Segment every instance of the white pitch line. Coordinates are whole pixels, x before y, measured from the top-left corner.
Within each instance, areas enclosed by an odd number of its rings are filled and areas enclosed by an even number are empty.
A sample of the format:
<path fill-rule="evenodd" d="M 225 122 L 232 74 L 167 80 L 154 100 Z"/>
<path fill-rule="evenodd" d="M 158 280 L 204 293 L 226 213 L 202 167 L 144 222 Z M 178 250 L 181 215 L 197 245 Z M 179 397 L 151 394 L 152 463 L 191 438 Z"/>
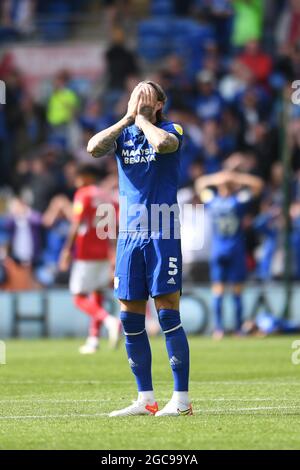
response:
<path fill-rule="evenodd" d="M 13 403 L 32 403 L 36 404 L 45 403 L 51 403 L 55 404 L 64 403 L 69 403 L 73 404 L 82 403 L 97 403 L 116 402 L 120 402 L 120 398 L 114 399 L 110 398 L 102 399 L 36 399 L 0 399 L 0 403 L 6 404 Z M 213 398 L 209 397 L 207 398 L 194 398 L 191 400 L 195 403 L 196 402 L 271 402 L 289 402 L 300 403 L 300 398 L 272 398 L 274 399 L 266 398 L 258 398 L 260 397 L 252 398 L 222 398 L 224 397 L 217 398 Z M 158 398 L 158 401 L 162 401 L 167 400 L 170 396 L 162 396 Z M 126 401 L 125 397 L 122 401 Z"/>
<path fill-rule="evenodd" d="M 108 413 L 100 413 L 96 414 L 66 414 L 58 415 L 60 414 L 50 415 L 18 415 L 0 416 L 0 420 L 24 420 L 45 419 L 43 420 L 52 419 L 58 419 L 81 418 L 97 418 L 101 417 L 108 416 Z M 195 412 L 203 415 L 206 414 L 236 414 L 242 412 L 249 412 L 264 411 L 277 410 L 275 411 L 284 410 L 294 410 L 300 408 L 299 406 L 291 407 L 290 405 L 285 407 L 260 407 L 242 408 L 238 408 L 230 410 L 218 409 L 206 409 L 194 410 Z"/>
<path fill-rule="evenodd" d="M 108 381 L 98 380 L 61 380 L 47 380 L 43 381 L 35 380 L 5 380 L 0 386 L 13 385 L 36 385 L 40 384 L 44 385 L 59 384 L 83 385 L 96 384 L 106 385 L 115 384 L 132 384 L 133 382 L 129 380 L 112 380 Z M 269 385 L 284 386 L 291 385 L 300 386 L 300 381 L 253 381 L 249 380 L 241 381 L 197 381 L 191 380 L 189 383 L 199 385 L 264 385 Z M 163 384 L 170 383 L 170 381 L 164 380 L 155 381 L 156 384 Z"/>
<path fill-rule="evenodd" d="M 11 420 L 32 419 L 59 419 L 80 418 L 94 418 L 108 416 L 108 413 L 99 413 L 97 414 L 66 414 L 58 415 L 60 414 L 54 415 L 18 415 L 4 416 L 0 416 L 0 420 L 13 419 Z"/>
<path fill-rule="evenodd" d="M 0 404 L 3 403 L 33 403 L 37 404 L 42 403 L 75 403 L 73 404 L 80 403 L 96 403 L 109 402 L 114 401 L 110 398 L 104 399 L 54 399 L 36 399 L 32 398 L 34 399 L 0 399 Z M 118 400 L 120 399 L 116 400 L 115 401 L 120 401 Z"/>
<path fill-rule="evenodd" d="M 213 409 L 199 410 L 203 413 L 215 413 L 226 414 L 230 413 L 232 414 L 240 412 L 249 411 L 255 411 L 276 410 L 294 410 L 300 409 L 300 405 L 292 405 L 288 406 L 271 406 L 255 407 L 235 408 L 225 410 L 223 409 Z"/>

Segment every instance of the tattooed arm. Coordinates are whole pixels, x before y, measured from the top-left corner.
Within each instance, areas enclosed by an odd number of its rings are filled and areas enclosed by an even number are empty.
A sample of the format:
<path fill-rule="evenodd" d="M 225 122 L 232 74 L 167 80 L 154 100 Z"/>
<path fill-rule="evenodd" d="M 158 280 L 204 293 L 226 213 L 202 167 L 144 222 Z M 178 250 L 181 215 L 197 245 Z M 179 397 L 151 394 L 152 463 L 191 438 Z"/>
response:
<path fill-rule="evenodd" d="M 88 144 L 87 148 L 87 152 L 91 154 L 94 158 L 98 158 L 103 156 L 107 154 L 113 147 L 117 139 L 125 128 L 129 126 L 133 123 L 133 119 L 130 116 L 126 116 L 114 125 L 100 132 L 91 138 Z"/>
<path fill-rule="evenodd" d="M 112 126 L 100 132 L 91 138 L 88 144 L 87 148 L 87 152 L 95 158 L 101 157 L 105 155 L 113 148 L 115 143 L 117 139 L 121 134 L 124 129 L 134 123 L 135 118 L 137 113 L 137 109 L 142 87 L 141 82 L 133 91 L 128 104 L 128 109 L 126 115 L 118 122 Z"/>
<path fill-rule="evenodd" d="M 139 114 L 136 119 L 136 125 L 141 128 L 145 135 L 148 141 L 152 146 L 156 152 L 162 154 L 175 152 L 178 148 L 179 142 L 176 136 L 164 130 L 157 127 L 153 124 L 145 117 Z"/>

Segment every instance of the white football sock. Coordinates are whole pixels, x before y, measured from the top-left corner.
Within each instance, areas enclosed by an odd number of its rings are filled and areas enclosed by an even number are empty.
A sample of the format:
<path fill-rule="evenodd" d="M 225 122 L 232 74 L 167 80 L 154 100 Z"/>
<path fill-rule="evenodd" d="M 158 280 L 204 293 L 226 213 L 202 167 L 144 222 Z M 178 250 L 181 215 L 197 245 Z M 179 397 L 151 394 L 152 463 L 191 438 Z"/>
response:
<path fill-rule="evenodd" d="M 89 337 L 88 337 L 86 342 L 89 346 L 93 347 L 97 347 L 99 343 L 99 341 L 98 337 L 91 336 Z"/>
<path fill-rule="evenodd" d="M 103 324 L 107 327 L 109 328 L 112 324 L 115 325 L 115 323 L 117 319 L 117 318 L 111 315 L 109 315 L 103 320 Z"/>
<path fill-rule="evenodd" d="M 187 390 L 186 392 L 180 391 L 174 391 L 172 397 L 172 401 L 180 402 L 181 403 L 189 404 L 190 403 L 188 394 Z"/>
<path fill-rule="evenodd" d="M 154 403 L 155 401 L 154 395 L 154 391 L 141 391 L 143 392 L 138 392 L 138 401 L 148 402 L 150 403 Z"/>

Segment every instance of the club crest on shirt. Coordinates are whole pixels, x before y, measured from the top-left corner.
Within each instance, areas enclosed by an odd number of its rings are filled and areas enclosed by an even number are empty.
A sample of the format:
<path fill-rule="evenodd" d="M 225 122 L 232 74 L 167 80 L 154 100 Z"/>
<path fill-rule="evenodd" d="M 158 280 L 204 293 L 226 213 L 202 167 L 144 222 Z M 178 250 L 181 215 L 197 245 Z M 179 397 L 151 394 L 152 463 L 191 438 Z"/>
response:
<path fill-rule="evenodd" d="M 174 129 L 182 136 L 183 134 L 183 128 L 178 124 L 173 124 Z"/>

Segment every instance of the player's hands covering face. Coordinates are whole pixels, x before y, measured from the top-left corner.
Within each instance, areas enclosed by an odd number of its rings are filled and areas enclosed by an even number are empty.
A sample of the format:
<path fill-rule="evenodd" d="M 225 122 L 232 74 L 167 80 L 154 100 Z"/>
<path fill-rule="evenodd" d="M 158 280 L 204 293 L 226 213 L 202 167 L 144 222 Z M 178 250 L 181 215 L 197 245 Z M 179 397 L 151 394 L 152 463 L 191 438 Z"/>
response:
<path fill-rule="evenodd" d="M 143 84 L 141 81 L 134 89 L 131 95 L 130 99 L 128 103 L 128 107 L 126 116 L 132 120 L 133 121 L 135 120 L 138 110 L 138 106 L 142 92 L 143 88 Z"/>
<path fill-rule="evenodd" d="M 150 121 L 152 118 L 153 114 L 154 114 L 157 103 L 157 96 L 155 91 L 151 85 L 145 83 L 142 87 L 141 92 L 139 99 L 137 114 L 142 116 L 148 120 Z"/>

